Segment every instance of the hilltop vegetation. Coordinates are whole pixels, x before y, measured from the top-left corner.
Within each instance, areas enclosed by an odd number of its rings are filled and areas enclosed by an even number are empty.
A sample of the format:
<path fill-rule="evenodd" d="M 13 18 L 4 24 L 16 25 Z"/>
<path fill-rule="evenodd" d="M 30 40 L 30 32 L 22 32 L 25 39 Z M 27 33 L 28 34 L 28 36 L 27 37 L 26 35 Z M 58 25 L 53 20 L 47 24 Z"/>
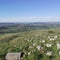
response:
<path fill-rule="evenodd" d="M 23 51 L 25 53 L 23 59 L 26 60 L 60 60 L 60 33 L 59 28 L 60 30 L 60 25 L 55 23 L 54 24 L 52 23 L 53 24 L 49 23 L 51 24 L 46 23 L 42 24 L 44 23 L 31 23 L 27 24 L 29 23 L 25 24 L 21 23 L 22 24 L 11 24 L 13 25 L 7 24 L 8 25 L 4 24 L 6 25 L 1 24 L 0 27 L 1 28 L 0 33 L 0 60 L 4 60 L 5 59 L 5 55 L 9 52 L 22 52 Z"/>

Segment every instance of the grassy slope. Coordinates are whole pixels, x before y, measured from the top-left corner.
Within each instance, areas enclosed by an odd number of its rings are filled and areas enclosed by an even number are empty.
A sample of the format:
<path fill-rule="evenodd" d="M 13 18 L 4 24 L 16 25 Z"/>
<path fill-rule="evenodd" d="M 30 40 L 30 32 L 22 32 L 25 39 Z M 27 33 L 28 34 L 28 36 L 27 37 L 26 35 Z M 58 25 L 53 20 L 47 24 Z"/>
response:
<path fill-rule="evenodd" d="M 60 58 L 58 54 L 58 51 L 55 45 L 56 45 L 56 44 L 51 47 L 53 48 L 49 48 L 49 49 L 45 47 L 44 44 L 48 43 L 50 43 L 50 41 L 49 41 L 47 37 L 48 35 L 52 36 L 50 35 L 55 35 L 59 36 L 55 42 L 53 40 L 51 43 L 53 44 L 58 41 L 60 42 L 60 33 L 59 29 L 50 29 L 56 33 L 49 34 L 47 31 L 49 30 L 45 30 L 43 29 L 41 30 L 33 30 L 25 32 L 15 33 L 4 34 L 0 34 L 0 55 L 3 55 L 8 52 L 15 52 L 26 51 L 24 52 L 29 51 L 27 52 L 32 51 L 33 51 L 28 57 L 27 54 L 24 58 L 24 60 L 28 60 L 26 59 L 31 60 L 51 60 L 50 57 L 46 56 L 45 54 L 47 50 L 50 50 L 48 49 L 52 50 L 54 53 L 53 58 L 52 56 L 52 60 L 59 60 Z M 42 52 L 43 51 L 38 51 L 36 48 L 36 46 L 41 45 L 42 44 L 43 48 L 44 47 L 44 52 L 45 50 L 44 54 L 43 52 L 42 55 L 40 55 L 38 54 Z M 43 44 L 43 43 L 39 43 L 41 42 L 39 42 L 41 38 L 45 39 L 46 41 L 47 42 Z M 33 48 L 32 50 L 27 47 L 34 45 L 32 44 L 34 43 L 37 45 L 34 47 Z M 30 42 L 26 41 L 28 40 L 32 40 L 31 39 L 33 40 Z M 1 57 L 0 59 L 2 60 Z M 41 58 L 39 57 L 41 56 Z"/>

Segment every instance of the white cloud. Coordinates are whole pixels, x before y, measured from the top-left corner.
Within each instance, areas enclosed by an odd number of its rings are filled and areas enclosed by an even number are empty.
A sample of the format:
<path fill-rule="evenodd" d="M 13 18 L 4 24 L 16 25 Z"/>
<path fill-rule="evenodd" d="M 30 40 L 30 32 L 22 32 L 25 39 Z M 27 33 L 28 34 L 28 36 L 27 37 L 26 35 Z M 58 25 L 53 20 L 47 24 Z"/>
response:
<path fill-rule="evenodd" d="M 0 18 L 0 22 L 56 22 L 60 21 L 60 17 L 38 17 L 32 16 L 34 17 L 27 17 L 15 18 Z"/>

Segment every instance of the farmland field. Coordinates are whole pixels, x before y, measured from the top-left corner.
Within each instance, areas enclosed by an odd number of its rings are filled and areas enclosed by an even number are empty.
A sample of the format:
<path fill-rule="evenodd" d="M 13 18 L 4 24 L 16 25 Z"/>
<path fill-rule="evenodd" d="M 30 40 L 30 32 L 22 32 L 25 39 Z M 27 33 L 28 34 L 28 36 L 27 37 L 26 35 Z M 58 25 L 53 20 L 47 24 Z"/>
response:
<path fill-rule="evenodd" d="M 11 24 L 4 23 L 6 24 L 2 23 L 0 25 L 0 60 L 5 60 L 5 57 L 8 52 L 24 52 L 23 60 L 60 60 L 60 23 L 56 22 L 58 23 L 14 23 L 16 24 L 10 23 Z"/>

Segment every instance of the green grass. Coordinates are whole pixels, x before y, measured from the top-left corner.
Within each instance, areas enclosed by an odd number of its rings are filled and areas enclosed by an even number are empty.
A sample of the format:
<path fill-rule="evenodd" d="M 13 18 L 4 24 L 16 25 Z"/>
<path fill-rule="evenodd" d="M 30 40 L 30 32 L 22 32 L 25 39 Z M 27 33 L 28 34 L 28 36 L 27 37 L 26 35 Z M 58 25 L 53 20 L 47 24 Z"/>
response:
<path fill-rule="evenodd" d="M 22 32 L 16 33 L 2 34 L 0 34 L 0 55 L 3 55 L 8 53 L 9 52 L 22 52 L 20 51 L 26 52 L 26 53 L 23 58 L 25 59 L 23 60 L 59 60 L 60 58 L 58 54 L 58 51 L 60 50 L 57 50 L 56 43 L 58 40 L 60 43 L 60 33 L 59 35 L 60 31 L 58 29 L 54 30 L 56 29 L 49 29 L 51 30 L 49 31 L 54 31 L 54 33 L 50 33 L 52 34 L 48 33 L 49 30 L 47 30 L 41 29 L 43 30 L 37 29 L 39 30 L 34 30 Z M 54 41 L 48 41 L 50 40 L 46 37 L 51 36 L 55 36 L 56 35 L 59 37 Z M 52 43 L 54 45 L 50 48 L 48 48 L 44 45 L 48 43 Z M 49 50 L 53 52 L 53 55 L 51 56 L 47 56 L 46 54 L 47 50 L 48 52 Z M 43 47 L 43 50 L 38 51 L 36 47 L 36 46 L 40 45 Z M 41 43 L 40 40 L 43 39 L 47 42 L 44 43 Z M 4 57 L 0 57 L 0 60 L 4 60 Z M 33 46 L 33 48 L 29 48 L 29 46 Z M 28 52 L 31 52 L 30 56 L 29 54 L 28 56 Z M 33 44 L 36 44 L 34 47 Z M 44 52 L 43 53 L 43 51 L 44 51 Z"/>

